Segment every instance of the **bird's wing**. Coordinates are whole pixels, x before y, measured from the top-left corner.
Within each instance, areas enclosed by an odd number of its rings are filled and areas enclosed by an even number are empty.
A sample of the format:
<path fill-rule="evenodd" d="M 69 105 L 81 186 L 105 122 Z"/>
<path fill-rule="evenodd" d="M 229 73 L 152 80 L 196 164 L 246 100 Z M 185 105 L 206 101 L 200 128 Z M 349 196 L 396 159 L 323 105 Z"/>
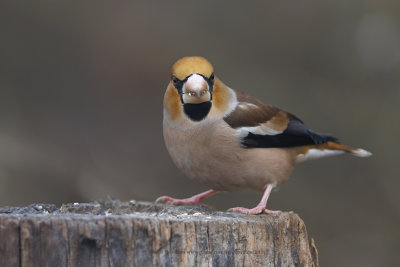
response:
<path fill-rule="evenodd" d="M 242 145 L 249 148 L 262 148 L 285 147 L 293 147 L 318 144 L 322 144 L 330 141 L 337 142 L 337 139 L 332 136 L 316 133 L 308 129 L 302 121 L 293 115 L 277 108 L 263 103 L 257 99 L 242 93 L 237 92 L 238 103 L 234 111 L 224 118 L 225 122 L 231 127 L 239 131 Z"/>

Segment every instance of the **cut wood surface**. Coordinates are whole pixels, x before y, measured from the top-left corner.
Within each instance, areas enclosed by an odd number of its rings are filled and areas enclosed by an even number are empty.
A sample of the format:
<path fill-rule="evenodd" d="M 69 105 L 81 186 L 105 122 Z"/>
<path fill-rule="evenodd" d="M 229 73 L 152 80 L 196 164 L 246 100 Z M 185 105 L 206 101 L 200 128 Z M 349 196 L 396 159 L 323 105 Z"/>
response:
<path fill-rule="evenodd" d="M 36 204 L 25 207 L 10 207 L 0 208 L 0 266 L 212 266 L 318 266 L 318 254 L 313 241 L 309 241 L 305 225 L 297 214 L 290 212 L 284 212 L 277 215 L 249 215 L 227 212 L 212 211 L 202 206 L 178 206 L 135 201 L 123 202 L 116 200 L 109 200 L 90 203 L 63 204 L 59 210 L 55 205 Z"/>

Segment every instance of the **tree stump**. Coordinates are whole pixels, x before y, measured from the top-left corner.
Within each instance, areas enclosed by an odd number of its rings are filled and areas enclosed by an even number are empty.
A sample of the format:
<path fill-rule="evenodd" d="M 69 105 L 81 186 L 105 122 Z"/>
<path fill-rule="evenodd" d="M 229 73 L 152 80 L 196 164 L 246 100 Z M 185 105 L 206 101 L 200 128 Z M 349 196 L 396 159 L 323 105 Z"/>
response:
<path fill-rule="evenodd" d="M 202 206 L 178 206 L 145 202 L 109 200 L 83 204 L 76 203 L 63 205 L 58 209 L 53 205 L 37 204 L 22 208 L 8 207 L 0 208 L 0 266 L 154 266 L 318 266 L 318 254 L 313 241 L 309 242 L 305 225 L 298 215 L 291 212 L 286 212 L 276 215 L 249 215 L 227 212 L 212 211 Z"/>

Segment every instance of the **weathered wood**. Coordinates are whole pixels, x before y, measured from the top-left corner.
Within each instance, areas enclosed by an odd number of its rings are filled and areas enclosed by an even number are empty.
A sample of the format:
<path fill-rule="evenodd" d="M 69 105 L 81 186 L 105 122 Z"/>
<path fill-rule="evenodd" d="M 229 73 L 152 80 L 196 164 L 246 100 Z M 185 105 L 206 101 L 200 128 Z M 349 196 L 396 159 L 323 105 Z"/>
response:
<path fill-rule="evenodd" d="M 67 204 L 58 209 L 53 205 L 33 205 L 22 208 L 0 208 L 0 266 L 152 266 L 304 266 L 318 266 L 318 255 L 313 240 L 309 242 L 305 225 L 298 215 L 291 212 L 277 215 L 248 215 L 226 212 L 216 212 L 200 206 L 177 206 L 133 201 L 127 202 L 107 201 L 84 204 Z"/>

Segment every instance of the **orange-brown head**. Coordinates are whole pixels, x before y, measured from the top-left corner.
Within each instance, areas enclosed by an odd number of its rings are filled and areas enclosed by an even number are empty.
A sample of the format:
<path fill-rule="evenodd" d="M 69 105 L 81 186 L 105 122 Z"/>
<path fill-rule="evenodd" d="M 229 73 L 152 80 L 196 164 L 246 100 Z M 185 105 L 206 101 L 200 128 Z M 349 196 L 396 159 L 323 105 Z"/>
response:
<path fill-rule="evenodd" d="M 219 80 L 214 74 L 214 69 L 209 61 L 202 57 L 184 57 L 176 62 L 172 68 L 171 79 L 164 97 L 164 115 L 167 120 L 175 125 L 188 122 L 187 120 L 194 122 L 204 121 L 209 118 L 215 120 L 224 116 L 233 110 L 236 105 L 236 94 Z"/>
<path fill-rule="evenodd" d="M 184 57 L 175 62 L 175 63 L 172 68 L 171 79 L 172 79 L 174 75 L 177 79 L 183 80 L 187 77 L 191 75 L 191 74 L 198 73 L 205 76 L 205 77 L 209 77 L 213 74 L 214 70 L 214 69 L 211 63 L 206 59 L 202 57 L 196 56 L 193 56 L 189 57 Z"/>
<path fill-rule="evenodd" d="M 170 86 L 167 90 L 166 106 L 174 105 L 175 110 L 178 106 L 177 101 L 179 101 L 183 108 L 184 114 L 192 120 L 195 121 L 202 121 L 208 114 L 212 106 L 212 93 L 215 81 L 213 65 L 203 57 L 184 57 L 177 61 L 172 67 L 171 80 Z M 176 91 L 174 92 L 168 92 L 168 90 Z"/>

